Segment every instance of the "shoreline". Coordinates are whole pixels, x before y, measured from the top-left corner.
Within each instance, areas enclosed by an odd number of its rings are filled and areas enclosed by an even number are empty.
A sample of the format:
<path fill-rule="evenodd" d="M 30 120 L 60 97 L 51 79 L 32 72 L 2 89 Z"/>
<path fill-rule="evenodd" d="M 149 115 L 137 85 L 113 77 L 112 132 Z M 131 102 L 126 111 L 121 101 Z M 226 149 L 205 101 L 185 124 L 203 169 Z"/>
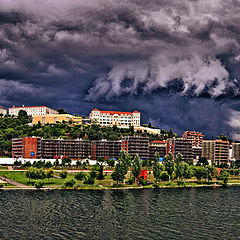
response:
<path fill-rule="evenodd" d="M 200 185 L 176 186 L 159 186 L 158 188 L 142 186 L 136 187 L 132 187 L 106 188 L 102 187 L 96 188 L 91 187 L 83 188 L 60 188 L 62 187 L 56 188 L 52 188 L 46 187 L 38 189 L 34 187 L 17 187 L 19 188 L 14 187 L 4 188 L 0 188 L 0 192 L 2 190 L 6 191 L 13 190 L 24 190 L 45 191 L 49 191 L 60 190 L 69 191 L 76 190 L 74 191 L 83 190 L 132 190 L 155 189 L 155 190 L 160 189 L 175 189 L 194 188 L 222 188 L 236 186 L 240 186 L 240 183 L 228 183 L 227 186 L 215 184 L 213 185 L 202 184 Z"/>

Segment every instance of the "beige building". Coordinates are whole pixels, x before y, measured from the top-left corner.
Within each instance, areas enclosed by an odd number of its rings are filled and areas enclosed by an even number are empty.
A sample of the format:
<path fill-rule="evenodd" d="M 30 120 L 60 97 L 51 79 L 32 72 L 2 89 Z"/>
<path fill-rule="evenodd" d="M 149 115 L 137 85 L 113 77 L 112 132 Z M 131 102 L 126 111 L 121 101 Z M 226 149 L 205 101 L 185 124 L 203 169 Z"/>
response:
<path fill-rule="evenodd" d="M 21 107 L 17 107 L 13 106 L 12 108 L 9 108 L 9 114 L 11 115 L 18 116 L 19 111 L 22 110 L 26 111 L 29 116 L 41 115 L 58 114 L 58 112 L 56 110 L 49 108 L 45 106 L 29 106 L 25 107 L 24 105 Z"/>
<path fill-rule="evenodd" d="M 90 117 L 92 123 L 97 123 L 101 125 L 102 126 L 140 126 L 140 123 L 141 113 L 137 111 L 131 112 L 108 111 L 104 111 L 96 109 L 95 109 L 93 110 L 92 110 L 89 116 L 89 119 Z"/>
<path fill-rule="evenodd" d="M 4 116 L 5 115 L 7 114 L 7 111 L 4 107 L 0 106 L 0 114 Z"/>
<path fill-rule="evenodd" d="M 32 122 L 33 124 L 37 124 L 39 121 L 42 124 L 53 124 L 65 122 L 72 122 L 72 124 L 77 124 L 75 125 L 82 124 L 82 117 L 77 117 L 67 114 L 52 114 L 50 115 L 39 115 L 33 116 L 33 120 Z"/>
<path fill-rule="evenodd" d="M 202 147 L 202 157 L 205 157 L 213 163 L 219 164 L 222 163 L 228 163 L 229 161 L 229 143 L 228 141 L 216 140 L 203 140 Z"/>

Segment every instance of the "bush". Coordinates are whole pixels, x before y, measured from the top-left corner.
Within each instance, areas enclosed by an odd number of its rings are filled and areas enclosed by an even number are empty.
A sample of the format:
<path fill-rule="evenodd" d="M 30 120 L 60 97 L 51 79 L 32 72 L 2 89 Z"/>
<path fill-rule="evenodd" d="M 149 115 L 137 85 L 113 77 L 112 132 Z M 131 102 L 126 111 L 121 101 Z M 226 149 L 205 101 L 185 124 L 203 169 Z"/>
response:
<path fill-rule="evenodd" d="M 69 179 L 71 180 L 66 181 L 64 185 L 67 187 L 73 187 L 75 184 L 76 183 L 74 179 Z"/>
<path fill-rule="evenodd" d="M 93 177 L 89 175 L 88 175 L 83 183 L 85 184 L 89 184 L 93 185 L 95 181 Z"/>
<path fill-rule="evenodd" d="M 178 180 L 177 183 L 179 186 L 185 186 L 186 184 L 185 185 L 185 181 L 181 180 Z"/>
<path fill-rule="evenodd" d="M 159 183 L 153 183 L 153 187 L 156 189 L 160 188 L 160 187 Z"/>
<path fill-rule="evenodd" d="M 139 184 L 143 186 L 146 186 L 147 184 L 147 183 L 142 176 L 141 178 L 140 176 L 139 180 Z"/>
<path fill-rule="evenodd" d="M 75 179 L 81 181 L 85 179 L 86 175 L 84 173 L 80 172 L 75 175 Z"/>
<path fill-rule="evenodd" d="M 161 181 L 168 181 L 169 180 L 169 176 L 167 172 L 168 171 L 162 171 L 159 178 L 160 178 Z"/>
<path fill-rule="evenodd" d="M 132 178 L 131 178 L 126 182 L 130 185 L 132 185 L 134 183 L 134 179 Z"/>
<path fill-rule="evenodd" d="M 39 189 L 43 187 L 44 183 L 43 181 L 36 181 L 34 185 L 37 189 Z"/>
<path fill-rule="evenodd" d="M 61 173 L 59 174 L 62 179 L 66 179 L 67 177 L 67 171 L 61 171 L 63 172 L 59 172 Z"/>

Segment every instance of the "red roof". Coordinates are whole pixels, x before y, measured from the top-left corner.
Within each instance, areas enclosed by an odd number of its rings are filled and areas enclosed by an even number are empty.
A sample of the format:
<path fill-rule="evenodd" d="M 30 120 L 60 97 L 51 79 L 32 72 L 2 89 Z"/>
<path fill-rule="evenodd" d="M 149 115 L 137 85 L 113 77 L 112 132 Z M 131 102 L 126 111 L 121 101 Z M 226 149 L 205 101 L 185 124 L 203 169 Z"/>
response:
<path fill-rule="evenodd" d="M 0 106 L 0 109 L 6 109 L 4 107 Z"/>
<path fill-rule="evenodd" d="M 167 143 L 163 140 L 154 140 L 153 143 Z"/>
<path fill-rule="evenodd" d="M 131 112 L 127 112 L 113 111 L 105 111 L 99 110 L 95 108 L 95 109 L 91 111 L 98 111 L 102 113 L 109 113 L 110 115 L 119 114 L 126 114 L 130 115 L 133 113 Z"/>
<path fill-rule="evenodd" d="M 135 110 L 133 113 L 140 113 L 140 112 Z"/>
<path fill-rule="evenodd" d="M 47 106 L 29 106 L 25 107 L 26 106 L 22 107 L 11 107 L 14 108 L 34 108 L 45 107 Z"/>

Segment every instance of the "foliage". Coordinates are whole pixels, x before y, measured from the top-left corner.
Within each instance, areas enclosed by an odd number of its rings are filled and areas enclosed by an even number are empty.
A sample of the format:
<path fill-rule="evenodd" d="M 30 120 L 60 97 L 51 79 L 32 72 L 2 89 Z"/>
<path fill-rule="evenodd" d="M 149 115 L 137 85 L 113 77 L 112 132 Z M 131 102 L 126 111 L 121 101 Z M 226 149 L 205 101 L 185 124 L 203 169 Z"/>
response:
<path fill-rule="evenodd" d="M 169 180 L 169 176 L 167 172 L 168 171 L 162 171 L 160 174 L 159 179 L 162 181 L 168 181 Z"/>
<path fill-rule="evenodd" d="M 74 177 L 75 179 L 81 181 L 85 179 L 86 176 L 87 175 L 82 172 L 77 173 Z"/>
<path fill-rule="evenodd" d="M 104 168 L 102 164 L 101 163 L 97 170 L 98 171 L 97 178 L 99 180 L 103 180 L 104 179 L 103 170 Z"/>
<path fill-rule="evenodd" d="M 170 153 L 164 157 L 164 163 L 165 169 L 167 172 L 169 176 L 169 181 L 171 180 L 172 174 L 174 171 L 174 166 L 173 155 Z"/>
<path fill-rule="evenodd" d="M 160 165 L 159 160 L 160 156 L 158 152 L 156 152 L 154 157 L 153 168 L 153 173 L 155 181 L 155 183 L 157 182 L 160 177 L 160 176 L 162 169 Z"/>
<path fill-rule="evenodd" d="M 139 179 L 139 184 L 143 186 L 146 186 L 147 184 L 147 183 L 144 179 L 142 175 Z"/>
<path fill-rule="evenodd" d="M 71 179 L 67 181 L 63 184 L 67 187 L 73 187 L 75 184 L 76 183 L 74 179 Z"/>
<path fill-rule="evenodd" d="M 120 157 L 116 165 L 115 170 L 111 175 L 112 178 L 115 182 L 116 180 L 118 185 L 118 182 L 123 182 L 127 173 L 129 169 L 129 167 L 131 163 L 131 159 L 127 152 L 123 150 L 122 149 L 120 156 Z"/>
<path fill-rule="evenodd" d="M 26 176 L 27 178 L 36 180 L 37 179 L 42 179 L 46 178 L 46 175 L 44 169 L 41 168 L 41 169 L 36 168 L 32 167 L 27 171 Z"/>
<path fill-rule="evenodd" d="M 200 181 L 204 178 L 205 174 L 205 170 L 202 166 L 199 166 L 195 167 L 195 177 L 196 177 L 198 181 Z"/>
<path fill-rule="evenodd" d="M 184 176 L 185 166 L 182 159 L 182 155 L 179 153 L 178 153 L 175 159 L 175 173 L 178 180 L 179 181 L 180 179 L 181 181 Z"/>
<path fill-rule="evenodd" d="M 67 173 L 68 175 L 67 171 L 63 171 L 59 173 L 59 174 L 62 179 L 66 179 L 67 177 Z"/>
<path fill-rule="evenodd" d="M 223 181 L 223 185 L 225 185 L 226 186 L 229 179 L 229 174 L 225 169 L 221 169 L 220 175 L 220 179 Z"/>
<path fill-rule="evenodd" d="M 91 175 L 87 175 L 87 177 L 85 179 L 83 183 L 85 184 L 89 184 L 93 185 L 95 181 L 95 180 Z"/>
<path fill-rule="evenodd" d="M 133 159 L 131 167 L 132 173 L 135 179 L 135 183 L 136 181 L 136 180 L 140 174 L 141 172 L 141 161 L 138 155 L 135 155 L 134 159 Z"/>
<path fill-rule="evenodd" d="M 46 175 L 47 180 L 48 179 L 53 178 L 54 173 L 52 169 L 48 169 L 45 173 Z"/>
<path fill-rule="evenodd" d="M 42 188 L 44 184 L 44 182 L 40 180 L 41 181 L 36 181 L 34 184 L 34 186 L 38 189 Z"/>

